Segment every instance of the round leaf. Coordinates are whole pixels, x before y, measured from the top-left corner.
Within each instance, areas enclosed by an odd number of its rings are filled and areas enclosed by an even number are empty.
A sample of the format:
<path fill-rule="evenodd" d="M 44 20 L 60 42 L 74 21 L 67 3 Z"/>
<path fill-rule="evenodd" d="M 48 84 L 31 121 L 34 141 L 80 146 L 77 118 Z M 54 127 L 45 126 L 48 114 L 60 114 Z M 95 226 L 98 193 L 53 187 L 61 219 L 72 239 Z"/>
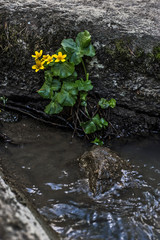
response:
<path fill-rule="evenodd" d="M 56 114 L 60 113 L 63 109 L 63 108 L 59 103 L 55 101 L 51 101 L 50 104 L 45 107 L 45 111 L 46 113 L 51 115 L 52 114 Z"/>
<path fill-rule="evenodd" d="M 88 47 L 89 43 L 90 45 L 91 40 L 91 36 L 89 32 L 85 30 L 84 32 L 80 32 L 77 36 L 76 38 L 76 42 L 79 47 L 84 48 Z"/>
<path fill-rule="evenodd" d="M 76 45 L 76 44 L 73 39 L 64 39 L 61 43 L 62 46 L 67 53 L 71 53 L 75 51 L 77 46 Z"/>
<path fill-rule="evenodd" d="M 72 75 L 74 71 L 75 70 L 74 65 L 73 63 L 65 62 L 61 63 L 57 63 L 53 66 L 51 70 L 54 76 L 59 76 L 61 78 L 66 78 Z"/>

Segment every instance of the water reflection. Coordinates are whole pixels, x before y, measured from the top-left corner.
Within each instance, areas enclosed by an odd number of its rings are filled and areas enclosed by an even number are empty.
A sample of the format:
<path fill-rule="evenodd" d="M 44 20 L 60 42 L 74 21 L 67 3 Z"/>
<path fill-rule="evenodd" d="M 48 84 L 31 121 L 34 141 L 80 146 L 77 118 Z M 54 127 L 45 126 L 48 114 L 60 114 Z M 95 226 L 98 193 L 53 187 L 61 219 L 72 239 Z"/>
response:
<path fill-rule="evenodd" d="M 42 125 L 37 122 L 26 119 L 22 119 L 22 121 L 14 124 L 5 125 L 6 134 L 20 144 L 16 147 L 11 145 L 7 145 L 8 150 L 2 153 L 7 160 L 8 168 L 12 169 L 12 165 L 16 169 L 15 177 L 18 176 L 22 180 L 30 198 L 33 200 L 38 210 L 49 222 L 53 229 L 61 234 L 62 239 L 94 239 L 99 240 L 104 239 L 115 240 L 148 240 L 155 240 L 160 239 L 160 158 L 160 143 L 159 138 L 153 138 L 146 140 L 136 142 L 121 144 L 116 144 L 113 148 L 123 157 L 129 160 L 133 166 L 132 171 L 124 171 L 120 182 L 115 184 L 110 190 L 95 197 L 88 188 L 88 181 L 83 173 L 80 169 L 76 158 L 87 148 L 80 140 L 76 139 L 72 141 L 70 133 L 65 133 L 46 126 Z"/>

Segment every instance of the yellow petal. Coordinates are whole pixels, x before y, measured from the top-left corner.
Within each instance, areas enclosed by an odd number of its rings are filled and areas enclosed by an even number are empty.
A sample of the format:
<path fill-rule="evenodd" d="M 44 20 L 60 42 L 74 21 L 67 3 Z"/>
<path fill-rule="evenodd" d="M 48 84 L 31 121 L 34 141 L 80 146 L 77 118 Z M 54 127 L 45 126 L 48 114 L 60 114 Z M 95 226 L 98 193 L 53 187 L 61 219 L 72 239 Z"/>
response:
<path fill-rule="evenodd" d="M 36 61 L 36 65 L 41 65 L 41 62 L 38 58 Z"/>
<path fill-rule="evenodd" d="M 59 55 L 56 54 L 52 55 L 52 57 L 57 58 L 58 56 Z"/>
<path fill-rule="evenodd" d="M 61 57 L 66 58 L 67 55 L 65 54 Z"/>
<path fill-rule="evenodd" d="M 51 60 L 46 63 L 49 64 L 54 61 L 52 60 Z"/>
<path fill-rule="evenodd" d="M 61 60 L 57 59 L 56 58 L 55 62 L 59 62 Z"/>
<path fill-rule="evenodd" d="M 62 52 L 58 52 L 58 57 L 62 57 Z"/>
<path fill-rule="evenodd" d="M 40 50 L 40 54 L 42 55 L 43 51 L 44 50 Z"/>
<path fill-rule="evenodd" d="M 35 72 L 38 72 L 39 70 L 40 69 L 36 69 Z"/>
<path fill-rule="evenodd" d="M 46 60 L 49 56 L 50 55 L 43 55 L 42 60 Z"/>
<path fill-rule="evenodd" d="M 67 60 L 63 59 L 62 58 L 61 62 L 65 62 Z"/>
<path fill-rule="evenodd" d="M 33 55 L 31 56 L 34 58 L 37 56 Z"/>
<path fill-rule="evenodd" d="M 37 65 L 33 65 L 32 68 L 32 69 L 36 69 L 37 67 Z"/>

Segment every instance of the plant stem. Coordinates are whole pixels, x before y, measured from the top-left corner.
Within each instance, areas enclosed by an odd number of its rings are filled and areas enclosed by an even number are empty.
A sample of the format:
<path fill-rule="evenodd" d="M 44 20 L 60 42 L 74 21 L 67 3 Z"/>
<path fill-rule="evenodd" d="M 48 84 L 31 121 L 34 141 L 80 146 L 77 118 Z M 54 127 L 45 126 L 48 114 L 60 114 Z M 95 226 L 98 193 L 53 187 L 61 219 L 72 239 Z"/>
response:
<path fill-rule="evenodd" d="M 82 64 L 84 69 L 86 80 L 87 81 L 89 77 L 89 75 L 86 70 L 86 68 L 82 57 Z"/>
<path fill-rule="evenodd" d="M 88 112 L 86 105 L 85 107 L 85 111 L 88 117 L 90 118 L 90 116 Z"/>

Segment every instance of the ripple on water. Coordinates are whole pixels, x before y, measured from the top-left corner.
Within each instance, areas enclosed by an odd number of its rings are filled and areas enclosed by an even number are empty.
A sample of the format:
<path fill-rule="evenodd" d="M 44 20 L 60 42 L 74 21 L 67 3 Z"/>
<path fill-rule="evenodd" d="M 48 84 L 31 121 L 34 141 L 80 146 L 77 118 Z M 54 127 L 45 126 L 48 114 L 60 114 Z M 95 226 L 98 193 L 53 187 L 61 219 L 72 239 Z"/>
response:
<path fill-rule="evenodd" d="M 11 137 L 20 143 L 18 146 L 7 145 L 7 151 L 3 151 L 3 155 L 8 160 L 4 164 L 8 164 L 8 168 L 16 170 L 16 174 L 24 183 L 26 190 L 36 206 L 38 210 L 49 222 L 53 229 L 60 233 L 63 239 L 94 239 L 99 240 L 104 239 L 115 240 L 144 240 L 155 240 L 160 239 L 160 159 L 160 141 L 152 138 L 147 140 L 134 142 L 121 145 L 116 143 L 115 150 L 124 158 L 129 159 L 134 168 L 130 171 L 123 171 L 122 177 L 120 182 L 115 184 L 110 190 L 102 194 L 95 196 L 89 191 L 88 182 L 84 174 L 80 169 L 76 160 L 83 152 L 87 147 L 78 139 L 71 140 L 71 134 L 66 132 L 65 133 L 46 126 L 32 120 L 22 119 L 22 121 L 17 123 L 12 127 L 6 123 L 6 133 L 9 137 L 9 132 L 13 129 Z"/>

